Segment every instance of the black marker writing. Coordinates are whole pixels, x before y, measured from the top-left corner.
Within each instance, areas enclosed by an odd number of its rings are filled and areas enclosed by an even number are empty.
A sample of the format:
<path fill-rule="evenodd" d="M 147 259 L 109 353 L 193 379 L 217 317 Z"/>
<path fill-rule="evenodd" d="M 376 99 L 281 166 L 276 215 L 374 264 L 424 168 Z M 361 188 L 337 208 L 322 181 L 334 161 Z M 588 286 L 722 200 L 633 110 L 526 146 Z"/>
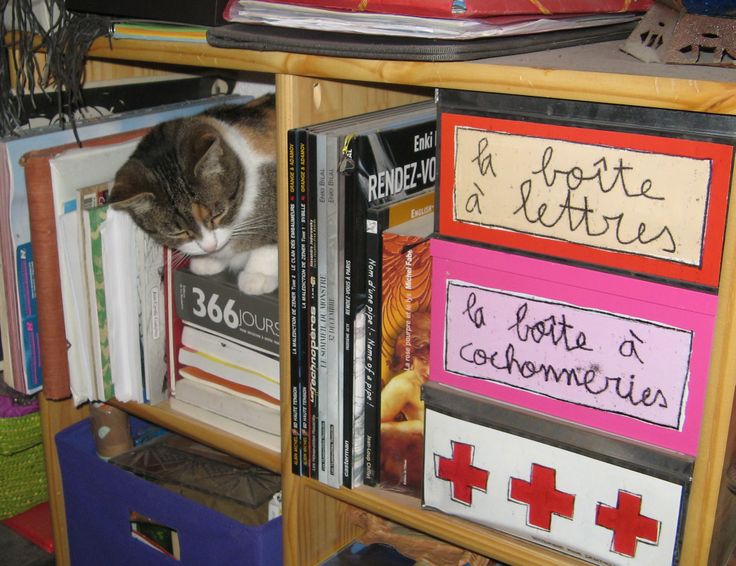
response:
<path fill-rule="evenodd" d="M 495 370 L 505 372 L 509 375 L 517 375 L 526 380 L 540 376 L 545 383 L 553 382 L 564 387 L 572 387 L 581 388 L 594 397 L 610 392 L 634 407 L 641 405 L 647 407 L 668 408 L 668 402 L 662 390 L 646 387 L 640 390 L 636 390 L 636 376 L 632 374 L 625 376 L 604 376 L 599 367 L 592 366 L 585 370 L 575 368 L 559 367 L 549 364 L 517 358 L 513 344 L 508 344 L 503 354 L 499 351 L 489 352 L 469 342 L 459 348 L 459 357 L 466 362 L 478 367 L 490 365 Z"/>
<path fill-rule="evenodd" d="M 632 331 L 629 329 L 629 333 L 633 339 L 624 340 L 619 346 L 619 353 L 624 357 L 633 357 L 637 360 L 642 364 L 644 363 L 638 353 L 636 349 L 636 342 L 644 345 L 644 341 Z"/>

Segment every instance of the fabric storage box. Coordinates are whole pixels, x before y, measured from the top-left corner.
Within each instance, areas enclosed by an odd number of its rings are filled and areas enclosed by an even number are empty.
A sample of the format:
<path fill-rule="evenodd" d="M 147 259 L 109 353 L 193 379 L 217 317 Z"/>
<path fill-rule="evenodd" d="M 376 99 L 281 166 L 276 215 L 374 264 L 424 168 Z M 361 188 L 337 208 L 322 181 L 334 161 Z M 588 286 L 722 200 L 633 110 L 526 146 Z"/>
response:
<path fill-rule="evenodd" d="M 424 506 L 467 519 L 601 565 L 656 566 L 677 564 L 694 460 L 676 453 L 657 449 L 523 410 L 448 386 L 430 382 L 424 385 L 425 417 Z"/>
<path fill-rule="evenodd" d="M 106 462 L 97 456 L 88 418 L 60 432 L 56 438 L 63 484 L 71 562 L 76 566 L 119 565 L 144 564 L 148 566 L 178 564 L 196 566 L 204 564 L 270 566 L 282 563 L 282 518 L 277 518 L 257 527 L 250 527 Z M 154 524 L 176 532 L 180 557 L 178 561 L 134 536 L 133 519 L 145 517 Z"/>
<path fill-rule="evenodd" d="M 0 519 L 12 517 L 48 499 L 48 495 L 45 462 L 41 431 L 40 418 L 36 400 L 30 406 L 18 406 L 13 403 L 11 396 L 0 395 Z"/>

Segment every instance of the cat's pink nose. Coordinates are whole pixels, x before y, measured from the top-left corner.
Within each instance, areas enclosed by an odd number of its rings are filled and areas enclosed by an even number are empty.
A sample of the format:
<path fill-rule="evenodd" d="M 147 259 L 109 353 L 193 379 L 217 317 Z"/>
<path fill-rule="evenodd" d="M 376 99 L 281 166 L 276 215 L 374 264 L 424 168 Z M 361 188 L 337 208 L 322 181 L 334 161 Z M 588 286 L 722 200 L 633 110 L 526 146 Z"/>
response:
<path fill-rule="evenodd" d="M 202 250 L 206 253 L 212 253 L 218 249 L 217 240 L 214 236 L 209 236 L 211 237 L 206 237 L 199 241 L 198 244 Z"/>

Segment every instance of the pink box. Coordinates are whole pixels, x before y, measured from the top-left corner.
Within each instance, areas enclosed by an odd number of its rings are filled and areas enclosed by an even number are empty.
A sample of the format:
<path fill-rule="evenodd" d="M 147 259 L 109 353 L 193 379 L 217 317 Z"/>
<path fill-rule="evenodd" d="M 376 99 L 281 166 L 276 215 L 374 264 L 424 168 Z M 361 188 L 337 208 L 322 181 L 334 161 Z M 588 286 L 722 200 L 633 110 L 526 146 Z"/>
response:
<path fill-rule="evenodd" d="M 716 295 L 437 239 L 431 245 L 433 260 L 433 294 L 431 380 L 584 425 L 690 455 L 696 455 L 705 394 L 717 302 Z"/>

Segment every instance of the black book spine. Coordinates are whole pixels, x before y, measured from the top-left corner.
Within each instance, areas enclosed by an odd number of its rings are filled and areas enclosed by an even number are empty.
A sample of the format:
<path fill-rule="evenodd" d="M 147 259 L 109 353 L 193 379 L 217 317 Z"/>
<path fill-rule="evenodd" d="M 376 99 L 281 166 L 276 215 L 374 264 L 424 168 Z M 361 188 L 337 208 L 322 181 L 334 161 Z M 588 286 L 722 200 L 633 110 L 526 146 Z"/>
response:
<path fill-rule="evenodd" d="M 356 314 L 353 310 L 352 295 L 352 254 L 350 250 L 352 243 L 351 233 L 354 222 L 354 207 L 355 188 L 352 184 L 353 176 L 340 175 L 339 181 L 342 189 L 342 208 L 340 222 L 342 248 L 343 276 L 342 286 L 343 300 L 343 376 L 343 396 L 342 400 L 343 406 L 342 482 L 345 487 L 353 488 L 354 451 L 353 438 L 355 424 L 353 407 L 354 397 L 354 354 L 355 350 L 354 337 L 354 318 Z M 343 165 L 352 159 L 350 144 L 340 136 L 338 166 L 338 172 L 342 169 Z"/>
<path fill-rule="evenodd" d="M 382 234 L 389 212 L 387 208 L 370 208 L 367 213 L 365 226 L 366 234 L 366 335 L 365 356 L 364 463 L 364 484 L 369 485 L 376 485 L 378 481 L 379 459 L 380 421 L 381 355 L 381 319 L 382 243 Z"/>
<path fill-rule="evenodd" d="M 306 147 L 302 130 L 296 130 L 297 159 L 298 223 L 298 276 L 299 302 L 298 330 L 300 338 L 298 352 L 301 375 L 300 386 L 300 416 L 301 420 L 300 427 L 302 457 L 301 455 L 302 475 L 310 476 L 310 451 L 311 447 L 310 432 L 310 385 L 309 358 L 310 342 L 309 338 L 308 267 L 309 222 L 308 215 L 306 175 L 307 177 Z"/>
<path fill-rule="evenodd" d="M 309 133 L 304 129 L 302 133 L 306 154 L 306 181 L 308 225 L 308 283 L 309 334 L 309 385 L 310 477 L 318 479 L 320 458 L 319 435 L 319 410 L 318 387 L 319 355 L 318 322 L 319 313 L 318 304 L 318 248 L 317 235 L 318 231 L 317 220 L 318 196 L 316 177 L 316 152 L 309 142 Z"/>
<path fill-rule="evenodd" d="M 294 130 L 289 130 L 287 136 L 287 172 L 288 194 L 289 244 L 289 283 L 290 379 L 291 438 L 291 454 L 292 474 L 301 475 L 300 419 L 300 387 L 301 371 L 298 354 L 300 345 L 299 324 L 298 320 L 299 316 L 298 237 L 299 233 L 298 222 L 299 221 L 297 183 L 296 134 Z"/>

